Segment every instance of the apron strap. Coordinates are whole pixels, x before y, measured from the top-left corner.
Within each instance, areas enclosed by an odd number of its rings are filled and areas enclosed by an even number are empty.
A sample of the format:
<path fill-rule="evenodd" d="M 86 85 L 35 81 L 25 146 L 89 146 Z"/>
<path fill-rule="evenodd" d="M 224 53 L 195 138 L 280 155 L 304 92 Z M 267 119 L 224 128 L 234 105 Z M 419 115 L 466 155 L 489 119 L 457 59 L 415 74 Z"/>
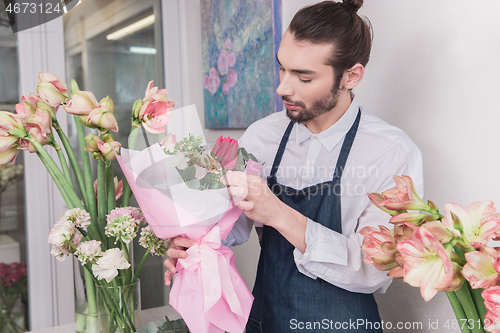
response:
<path fill-rule="evenodd" d="M 275 157 L 271 171 L 270 176 L 271 177 L 275 177 L 277 171 L 281 161 L 290 134 L 294 124 L 293 120 L 292 122 L 291 120 L 283 136 L 279 146 L 278 151 Z"/>
<path fill-rule="evenodd" d="M 340 180 L 348 157 L 358 129 L 361 115 L 360 109 L 358 109 L 358 113 L 355 121 L 347 133 L 344 140 L 337 162 L 335 169 L 333 180 Z"/>

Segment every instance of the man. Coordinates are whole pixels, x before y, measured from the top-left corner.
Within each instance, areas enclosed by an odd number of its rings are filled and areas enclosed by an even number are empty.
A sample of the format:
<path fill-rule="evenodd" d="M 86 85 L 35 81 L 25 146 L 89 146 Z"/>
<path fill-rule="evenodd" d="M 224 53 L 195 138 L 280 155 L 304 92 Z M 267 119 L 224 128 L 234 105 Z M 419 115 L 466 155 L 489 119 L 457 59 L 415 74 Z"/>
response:
<path fill-rule="evenodd" d="M 388 225 L 388 216 L 369 202 L 366 193 L 383 191 L 394 186 L 392 175 L 410 174 L 421 193 L 423 177 L 420 151 L 404 132 L 361 110 L 351 90 L 361 82 L 370 53 L 371 37 L 369 25 L 355 13 L 363 2 L 358 0 L 339 3 L 328 1 L 304 8 L 297 13 L 283 36 L 277 56 L 280 67 L 280 84 L 276 91 L 284 100 L 286 111 L 273 114 L 252 124 L 240 139 L 240 144 L 255 155 L 264 166 L 260 179 L 240 172 L 229 172 L 225 181 L 232 195 L 244 199 L 238 204 L 247 217 L 239 220 L 226 240 L 227 245 L 245 242 L 253 221 L 264 226 L 260 229 L 261 252 L 253 294 L 255 298 L 246 331 L 271 333 L 288 332 L 294 329 L 304 329 L 309 332 L 339 329 L 346 332 L 382 332 L 377 308 L 372 292 L 385 292 L 392 280 L 386 274 L 363 262 L 361 229 L 366 226 Z M 176 259 L 186 257 L 185 248 L 192 246 L 192 241 L 177 237 L 167 253 L 165 280 L 167 285 L 175 272 Z"/>

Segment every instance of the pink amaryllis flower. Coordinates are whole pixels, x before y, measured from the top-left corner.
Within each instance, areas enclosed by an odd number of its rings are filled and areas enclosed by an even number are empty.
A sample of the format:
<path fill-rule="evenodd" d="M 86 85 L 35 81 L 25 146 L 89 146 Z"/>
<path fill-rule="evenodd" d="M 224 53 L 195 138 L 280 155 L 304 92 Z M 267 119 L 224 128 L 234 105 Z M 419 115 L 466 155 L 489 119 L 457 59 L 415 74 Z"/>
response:
<path fill-rule="evenodd" d="M 367 195 L 372 203 L 379 208 L 392 216 L 394 216 L 398 214 L 398 211 L 392 210 L 390 210 L 383 206 L 381 206 L 381 203 L 385 201 L 386 199 L 383 194 L 379 193 L 368 193 Z"/>
<path fill-rule="evenodd" d="M 476 249 L 484 245 L 495 236 L 496 231 L 500 228 L 500 220 L 497 216 L 497 212 L 492 201 L 484 201 L 482 202 L 475 202 L 471 204 L 465 209 L 459 205 L 454 203 L 449 203 L 444 206 L 446 216 L 442 221 L 444 226 L 453 231 L 455 235 L 462 237 L 461 232 L 454 227 L 453 215 L 459 219 L 465 240 L 473 247 Z"/>
<path fill-rule="evenodd" d="M 66 100 L 66 105 L 63 106 L 66 112 L 75 115 L 89 115 L 91 111 L 99 106 L 99 104 L 95 96 L 92 92 L 88 91 L 78 91 L 74 92 L 71 98 Z"/>
<path fill-rule="evenodd" d="M 118 181 L 118 177 L 115 176 L 114 179 L 115 197 L 116 201 L 117 200 L 122 196 L 123 192 L 123 180 Z M 93 184 L 95 196 L 97 197 L 98 190 L 97 187 L 98 187 L 97 183 L 97 179 L 96 179 Z"/>
<path fill-rule="evenodd" d="M 154 84 L 153 81 L 150 81 L 147 86 L 145 93 L 145 97 L 143 98 L 143 102 L 145 102 L 151 99 L 157 100 L 158 101 L 162 101 L 166 99 L 167 94 L 167 90 L 165 89 L 158 89 L 158 87 L 153 87 Z"/>
<path fill-rule="evenodd" d="M 367 263 L 374 266 L 380 270 L 389 270 L 398 265 L 396 264 L 394 257 L 398 251 L 395 245 L 393 233 L 389 229 L 384 226 L 379 226 L 379 228 L 368 226 L 361 229 L 360 234 L 364 237 L 362 247 L 362 249 L 367 256 L 362 259 Z"/>
<path fill-rule="evenodd" d="M 40 72 L 40 73 L 37 79 L 37 92 L 42 100 L 43 100 L 48 104 L 53 107 L 55 107 L 65 102 L 68 97 L 67 84 L 61 79 L 55 75 L 45 72 Z"/>
<path fill-rule="evenodd" d="M 221 164 L 224 168 L 228 169 L 232 169 L 236 166 L 238 151 L 238 142 L 230 137 L 225 138 L 221 135 L 217 140 L 212 150 L 217 158 L 222 158 Z"/>
<path fill-rule="evenodd" d="M 451 261 L 450 257 L 454 255 L 451 246 L 446 249 L 442 245 L 427 228 L 419 227 L 413 234 L 413 236 L 401 242 L 396 246 L 404 260 L 404 281 L 409 284 L 415 287 L 420 287 L 422 297 L 427 301 L 433 298 L 437 291 L 451 291 L 459 289 L 463 282 L 463 278 L 460 274 L 461 266 L 456 263 Z"/>
<path fill-rule="evenodd" d="M 499 281 L 498 273 L 494 266 L 499 267 L 499 248 L 492 248 L 487 246 L 483 246 L 477 251 L 472 251 L 465 254 L 465 258 L 467 262 L 462 269 L 462 274 L 469 282 L 473 289 L 482 288 L 487 288 L 491 286 L 496 285 Z"/>
<path fill-rule="evenodd" d="M 139 117 L 145 129 L 149 132 L 153 134 L 160 134 L 165 132 L 166 128 L 171 116 L 175 102 L 169 100 L 165 101 L 165 100 L 158 101 L 154 99 L 151 99 L 144 103 L 139 113 Z"/>
<path fill-rule="evenodd" d="M 484 330 L 493 333 L 500 333 L 500 286 L 493 286 L 486 289 L 482 292 L 482 296 L 484 300 L 484 304 L 487 310 L 484 320 Z"/>
<path fill-rule="evenodd" d="M 422 201 L 422 200 L 418 195 L 414 184 L 412 179 L 408 176 L 398 176 L 393 176 L 396 183 L 396 187 L 387 190 L 382 193 L 386 200 L 380 203 L 380 206 L 390 210 L 405 210 L 428 211 L 430 210 L 430 207 Z"/>
<path fill-rule="evenodd" d="M 89 125 L 101 128 L 101 129 L 115 131 L 113 132 L 118 132 L 118 126 L 117 121 L 110 109 L 104 106 L 100 106 L 95 108 L 88 114 L 86 124 Z"/>
<path fill-rule="evenodd" d="M 35 114 L 37 107 L 37 102 L 41 102 L 42 101 L 39 96 L 32 93 L 30 95 L 26 96 L 21 96 L 21 102 L 16 104 L 15 108 L 17 114 L 26 116 L 27 117 L 31 116 L 31 115 Z"/>

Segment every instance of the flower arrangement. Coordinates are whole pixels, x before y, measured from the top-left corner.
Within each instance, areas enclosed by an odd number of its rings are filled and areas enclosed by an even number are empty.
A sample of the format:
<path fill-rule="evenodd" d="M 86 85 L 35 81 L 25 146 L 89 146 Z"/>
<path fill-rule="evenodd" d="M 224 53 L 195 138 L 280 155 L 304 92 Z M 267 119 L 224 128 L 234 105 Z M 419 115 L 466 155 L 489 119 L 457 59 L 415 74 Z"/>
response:
<path fill-rule="evenodd" d="M 0 263 L 0 328 L 0 332 L 4 332 L 4 328 L 13 333 L 25 332 L 25 327 L 18 324 L 24 318 L 23 313 L 16 313 L 15 308 L 18 303 L 19 299 L 26 305 L 27 289 L 27 277 L 26 264 L 14 263 L 8 264 Z"/>
<path fill-rule="evenodd" d="M 54 226 L 49 235 L 48 241 L 52 246 L 51 254 L 61 261 L 68 255 L 72 254 L 79 259 L 84 268 L 89 313 L 96 314 L 95 286 L 109 286 L 126 285 L 135 282 L 148 253 L 162 256 L 166 251 L 168 240 L 156 238 L 149 228 L 142 228 L 140 242 L 147 250 L 134 275 L 130 263 L 130 243 L 145 221 L 139 208 L 129 207 L 131 193 L 129 185 L 113 176 L 112 164 L 121 146 L 119 142 L 115 141 L 111 132 L 118 132 L 118 125 L 113 113 L 115 105 L 109 96 L 102 98 L 99 102 L 91 91 L 81 91 L 73 79 L 69 88 L 65 82 L 53 74 L 41 72 L 38 77 L 37 94 L 22 96 L 15 113 L 0 111 L 0 168 L 9 169 L 8 163 L 13 163 L 19 151 L 24 150 L 37 154 L 53 179 L 69 209 Z M 155 88 L 151 80 L 146 89 L 145 97 L 136 101 L 132 111 L 132 128 L 129 138 L 129 146 L 133 147 L 140 126 L 155 134 L 164 132 L 175 103 L 166 98 L 167 90 Z M 74 150 L 58 122 L 56 115 L 60 107 L 73 116 L 78 134 L 81 167 Z M 113 300 L 112 295 L 107 295 L 106 307 L 115 318 L 121 332 L 135 332 L 133 314 Z M 59 167 L 45 149 L 48 145 L 54 148 L 59 160 Z M 92 177 L 91 157 L 97 162 L 97 180 Z M 121 196 L 121 205 L 116 204 Z M 90 133 L 86 135 L 85 126 Z M 57 133 L 57 141 L 53 130 Z M 72 181 L 74 175 L 76 183 Z"/>
<path fill-rule="evenodd" d="M 387 270 L 389 276 L 400 279 L 415 287 L 420 287 L 422 297 L 428 302 L 439 291 L 446 292 L 458 320 L 458 325 L 463 332 L 500 332 L 500 249 L 487 246 L 489 240 L 500 240 L 500 216 L 491 201 L 475 202 L 464 208 L 454 203 L 449 203 L 444 206 L 444 215 L 440 213 L 436 205 L 430 200 L 426 203 L 418 196 L 411 178 L 407 176 L 394 176 L 396 186 L 381 193 L 372 193 L 368 194 L 372 203 L 392 216 L 390 222 L 394 224 L 394 228 L 390 230 L 384 226 L 363 228 L 360 233 L 364 236 L 362 248 L 367 256 L 363 260 L 381 270 Z"/>
<path fill-rule="evenodd" d="M 217 60 L 217 69 L 214 67 L 210 68 L 209 73 L 204 75 L 204 88 L 206 89 L 213 95 L 217 92 L 221 83 L 221 78 L 224 80 L 222 84 L 222 91 L 224 95 L 227 95 L 232 87 L 236 85 L 238 78 L 237 72 L 231 68 L 235 66 L 236 62 L 236 54 L 231 51 L 233 45 L 230 38 L 226 38 L 224 42 L 223 48 L 219 53 Z"/>

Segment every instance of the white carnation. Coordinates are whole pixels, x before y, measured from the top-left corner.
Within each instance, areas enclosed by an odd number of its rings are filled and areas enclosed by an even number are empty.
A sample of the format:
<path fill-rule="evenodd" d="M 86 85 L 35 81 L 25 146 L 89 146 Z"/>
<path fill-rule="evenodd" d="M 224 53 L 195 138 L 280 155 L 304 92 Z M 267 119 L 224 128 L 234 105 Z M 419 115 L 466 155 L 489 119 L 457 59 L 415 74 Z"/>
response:
<path fill-rule="evenodd" d="M 108 283 L 112 281 L 118 274 L 118 269 L 127 269 L 131 266 L 126 259 L 123 251 L 117 248 L 112 248 L 103 253 L 101 258 L 97 260 L 96 264 L 92 265 L 92 269 L 94 276 L 100 280 L 105 279 Z"/>
<path fill-rule="evenodd" d="M 76 229 L 74 224 L 70 221 L 63 219 L 56 223 L 52 229 L 49 234 L 48 241 L 51 244 L 59 246 L 63 246 L 66 242 L 72 239 L 75 233 Z"/>

